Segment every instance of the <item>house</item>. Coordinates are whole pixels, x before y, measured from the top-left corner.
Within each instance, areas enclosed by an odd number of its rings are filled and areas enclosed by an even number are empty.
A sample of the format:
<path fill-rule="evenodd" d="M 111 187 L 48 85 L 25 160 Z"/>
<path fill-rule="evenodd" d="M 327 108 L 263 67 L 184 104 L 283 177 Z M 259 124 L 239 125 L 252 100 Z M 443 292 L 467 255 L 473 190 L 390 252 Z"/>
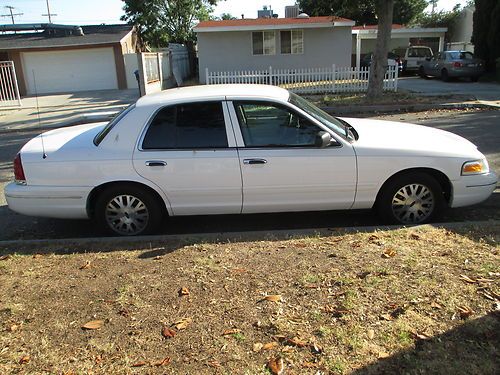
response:
<path fill-rule="evenodd" d="M 135 28 L 129 25 L 102 25 L 74 26 L 51 24 L 30 24 L 28 25 L 8 25 L 0 26 L 0 32 L 7 32 L 0 35 L 0 61 L 10 60 L 14 62 L 16 70 L 16 74 L 21 95 L 33 95 L 36 91 L 41 94 L 64 92 L 74 92 L 92 90 L 119 89 L 126 89 L 131 78 L 126 76 L 132 73 L 126 72 L 124 54 L 135 54 L 137 39 Z"/>
<path fill-rule="evenodd" d="M 434 52 L 443 51 L 445 36 L 448 28 L 411 28 L 398 24 L 393 24 L 391 31 L 391 38 L 389 46 L 389 50 L 404 49 L 410 45 L 426 45 L 432 48 Z M 374 51 L 376 47 L 377 32 L 378 28 L 377 25 L 367 25 L 363 26 L 356 26 L 352 28 L 352 37 L 353 63 L 356 67 L 360 67 L 360 62 L 363 55 Z"/>
<path fill-rule="evenodd" d="M 472 5 L 470 5 L 463 8 L 460 13 L 457 20 L 453 25 L 452 29 L 450 33 L 450 40 L 447 44 L 447 50 L 466 50 L 474 53 L 474 45 L 472 44 L 473 24 L 473 16 L 476 8 Z"/>
<path fill-rule="evenodd" d="M 206 83 L 205 70 L 214 71 L 261 70 L 272 68 L 277 69 L 322 68 L 330 67 L 334 64 L 342 67 L 351 65 L 351 29 L 355 22 L 344 18 L 327 16 L 323 17 L 310 17 L 301 13 L 298 17 L 278 18 L 267 18 L 206 21 L 201 22 L 193 29 L 197 33 L 200 83 Z"/>

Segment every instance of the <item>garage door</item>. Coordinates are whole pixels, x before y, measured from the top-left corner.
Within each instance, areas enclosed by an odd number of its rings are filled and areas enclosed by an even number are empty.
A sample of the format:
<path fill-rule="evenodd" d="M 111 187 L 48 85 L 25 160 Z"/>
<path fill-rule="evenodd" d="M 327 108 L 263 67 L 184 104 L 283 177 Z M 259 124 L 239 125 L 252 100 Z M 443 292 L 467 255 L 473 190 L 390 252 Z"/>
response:
<path fill-rule="evenodd" d="M 35 74 L 37 90 L 39 94 L 46 93 L 72 92 L 92 90 L 117 89 L 117 82 L 115 62 L 112 48 L 96 48 L 94 49 L 85 49 L 44 52 L 30 52 L 22 53 L 25 79 L 27 86 L 28 94 L 33 95 L 35 92 L 34 86 L 33 70 Z"/>

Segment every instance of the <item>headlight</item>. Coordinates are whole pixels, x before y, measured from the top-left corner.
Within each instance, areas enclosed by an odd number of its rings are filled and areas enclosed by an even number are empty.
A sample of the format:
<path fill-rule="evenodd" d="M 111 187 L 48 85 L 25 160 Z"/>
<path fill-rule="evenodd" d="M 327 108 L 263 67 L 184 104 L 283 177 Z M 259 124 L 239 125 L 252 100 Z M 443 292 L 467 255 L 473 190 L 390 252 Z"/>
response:
<path fill-rule="evenodd" d="M 489 172 L 489 168 L 488 163 L 486 159 L 480 159 L 482 160 L 477 160 L 466 162 L 463 164 L 462 168 L 461 175 L 472 175 L 488 173 Z"/>

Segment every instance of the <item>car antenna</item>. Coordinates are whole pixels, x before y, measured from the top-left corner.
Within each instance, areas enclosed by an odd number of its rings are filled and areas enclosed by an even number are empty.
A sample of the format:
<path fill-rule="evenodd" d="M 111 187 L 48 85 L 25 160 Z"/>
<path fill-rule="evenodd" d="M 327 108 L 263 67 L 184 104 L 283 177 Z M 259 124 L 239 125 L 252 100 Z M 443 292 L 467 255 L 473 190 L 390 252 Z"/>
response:
<path fill-rule="evenodd" d="M 41 129 L 41 123 L 39 105 L 37 87 L 36 83 L 35 70 L 32 70 L 34 86 L 35 96 L 36 100 L 36 104 L 38 123 L 38 124 Z M 44 145 L 43 132 L 40 135 L 42 146 L 42 151 L 43 153 L 42 158 L 45 159 L 47 158 L 47 154 L 46 154 Z"/>

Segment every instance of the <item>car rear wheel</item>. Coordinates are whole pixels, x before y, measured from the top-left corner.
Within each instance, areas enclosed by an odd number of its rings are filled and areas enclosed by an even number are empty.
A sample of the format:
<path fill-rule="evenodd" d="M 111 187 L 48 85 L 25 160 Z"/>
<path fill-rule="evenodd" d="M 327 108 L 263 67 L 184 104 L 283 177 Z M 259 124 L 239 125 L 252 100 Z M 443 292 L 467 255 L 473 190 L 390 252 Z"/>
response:
<path fill-rule="evenodd" d="M 132 236 L 153 233 L 161 223 L 162 215 L 161 207 L 155 196 L 144 189 L 133 185 L 125 185 L 123 186 L 114 186 L 101 193 L 96 202 L 95 211 L 98 225 L 109 233 L 124 236 Z"/>
<path fill-rule="evenodd" d="M 448 82 L 450 80 L 448 72 L 446 69 L 443 69 L 441 72 L 441 80 L 445 82 Z"/>
<path fill-rule="evenodd" d="M 413 173 L 404 175 L 397 177 L 390 181 L 385 185 L 377 203 L 377 209 L 381 217 L 387 222 L 408 225 L 420 224 L 428 222 L 439 215 L 443 209 L 445 202 L 441 186 L 434 178 L 427 174 L 423 173 Z"/>

